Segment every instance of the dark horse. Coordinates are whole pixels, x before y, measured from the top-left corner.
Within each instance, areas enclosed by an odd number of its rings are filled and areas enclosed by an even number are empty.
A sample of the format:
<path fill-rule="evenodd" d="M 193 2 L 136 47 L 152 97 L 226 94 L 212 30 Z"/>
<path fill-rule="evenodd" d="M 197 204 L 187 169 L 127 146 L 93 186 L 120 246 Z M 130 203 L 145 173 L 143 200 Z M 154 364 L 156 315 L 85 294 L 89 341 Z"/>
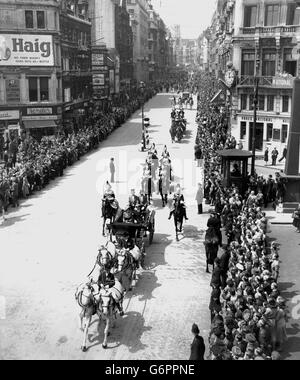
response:
<path fill-rule="evenodd" d="M 103 236 L 105 236 L 105 229 L 107 220 L 110 220 L 110 223 L 117 221 L 118 217 L 119 213 L 120 215 L 121 209 L 120 210 L 119 206 L 115 207 L 113 207 L 111 200 L 110 201 L 107 197 L 106 199 L 102 201 L 102 207 L 103 227 Z"/>
<path fill-rule="evenodd" d="M 173 216 L 174 214 L 174 219 L 176 234 L 176 240 L 179 241 L 178 234 L 181 233 L 182 233 L 183 225 L 183 220 L 185 213 L 184 207 L 186 207 L 179 201 L 175 201 L 174 209 Z"/>
<path fill-rule="evenodd" d="M 220 238 L 214 227 L 210 227 L 206 232 L 204 246 L 205 244 L 206 256 L 206 272 L 209 273 L 209 265 L 212 265 L 214 270 L 214 262 L 217 257 L 220 242 Z"/>

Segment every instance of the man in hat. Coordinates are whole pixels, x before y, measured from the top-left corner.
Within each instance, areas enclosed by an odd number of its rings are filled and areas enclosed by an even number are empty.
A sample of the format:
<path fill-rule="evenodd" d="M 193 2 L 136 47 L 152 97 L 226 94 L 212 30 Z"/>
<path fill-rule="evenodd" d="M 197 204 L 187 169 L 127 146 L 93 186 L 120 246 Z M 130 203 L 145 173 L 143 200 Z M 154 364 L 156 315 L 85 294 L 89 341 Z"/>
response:
<path fill-rule="evenodd" d="M 191 351 L 190 360 L 196 361 L 197 360 L 204 360 L 205 348 L 204 340 L 202 336 L 199 335 L 200 331 L 197 325 L 195 323 L 192 325 L 192 329 L 191 331 L 194 337 L 194 339 L 191 345 Z"/>

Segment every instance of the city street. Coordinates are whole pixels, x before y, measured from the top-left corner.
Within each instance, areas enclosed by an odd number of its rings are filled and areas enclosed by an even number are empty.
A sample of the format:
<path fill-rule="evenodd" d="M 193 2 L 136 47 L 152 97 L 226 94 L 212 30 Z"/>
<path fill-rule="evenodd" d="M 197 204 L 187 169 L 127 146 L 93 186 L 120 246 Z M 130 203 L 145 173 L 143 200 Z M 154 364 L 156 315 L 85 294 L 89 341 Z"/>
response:
<path fill-rule="evenodd" d="M 146 264 L 149 269 L 141 273 L 136 288 L 126 296 L 124 303 L 125 316 L 118 318 L 109 338 L 107 351 L 102 349 L 103 334 L 97 336 L 97 324 L 93 323 L 89 334 L 88 353 L 81 353 L 82 332 L 78 329 L 77 317 L 79 310 L 74 297 L 76 287 L 84 281 L 94 265 L 99 245 L 106 242 L 101 235 L 101 200 L 104 182 L 109 178 L 108 165 L 111 157 L 115 158 L 117 183 L 113 187 L 120 205 L 124 207 L 132 186 L 139 192 L 140 164 L 146 159 L 146 153 L 138 152 L 141 136 L 141 111 L 135 113 L 131 119 L 101 144 L 99 150 L 81 159 L 77 164 L 65 171 L 64 176 L 54 181 L 46 188 L 23 202 L 18 210 L 9 212 L 8 219 L 0 228 L 0 296 L 6 301 L 6 318 L 0 321 L 0 359 L 130 359 L 173 360 L 188 359 L 192 340 L 191 327 L 194 322 L 198 324 L 202 334 L 206 339 L 210 326 L 209 306 L 210 288 L 210 275 L 205 273 L 205 254 L 203 244 L 207 215 L 198 216 L 195 198 L 195 187 L 200 174 L 193 161 L 196 126 L 195 121 L 196 110 L 186 112 L 188 123 L 186 136 L 181 144 L 171 144 L 169 133 L 172 94 L 159 94 L 145 105 L 145 113 L 150 119 L 150 131 L 151 142 L 155 142 L 159 156 L 165 143 L 169 147 L 177 182 L 182 183 L 184 195 L 187 199 L 189 220 L 185 226 L 185 235 L 178 244 L 175 239 L 173 222 L 168 221 L 169 208 L 162 209 L 160 199 L 155 194 L 156 218 L 156 229 L 153 246 L 146 248 L 147 255 Z M 183 173 L 194 173 L 194 178 L 186 178 Z"/>

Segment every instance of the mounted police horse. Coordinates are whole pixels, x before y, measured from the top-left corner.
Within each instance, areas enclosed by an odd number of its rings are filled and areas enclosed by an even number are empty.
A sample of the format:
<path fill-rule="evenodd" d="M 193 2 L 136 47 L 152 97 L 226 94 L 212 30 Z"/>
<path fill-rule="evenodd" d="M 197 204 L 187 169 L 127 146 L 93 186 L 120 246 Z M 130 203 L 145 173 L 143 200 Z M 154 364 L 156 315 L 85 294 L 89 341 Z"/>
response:
<path fill-rule="evenodd" d="M 206 272 L 209 273 L 209 265 L 212 265 L 214 270 L 214 262 L 217 257 L 220 243 L 220 237 L 218 233 L 216 231 L 214 227 L 210 227 L 206 232 L 205 239 L 204 243 L 206 252 Z"/>

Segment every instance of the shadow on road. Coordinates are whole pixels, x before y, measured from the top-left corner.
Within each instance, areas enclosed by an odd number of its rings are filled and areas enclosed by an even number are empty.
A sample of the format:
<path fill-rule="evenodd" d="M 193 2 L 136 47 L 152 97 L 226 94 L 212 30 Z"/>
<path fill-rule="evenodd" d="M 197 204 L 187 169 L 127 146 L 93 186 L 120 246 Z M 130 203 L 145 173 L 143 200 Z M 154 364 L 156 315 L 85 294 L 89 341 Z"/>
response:
<path fill-rule="evenodd" d="M 25 218 L 31 214 L 24 214 L 19 216 L 13 217 L 9 217 L 8 215 L 6 221 L 1 224 L 0 225 L 0 229 L 3 229 L 11 226 L 15 224 L 23 221 L 27 219 Z M 12 210 L 14 210 L 13 208 Z"/>
<path fill-rule="evenodd" d="M 110 334 L 108 338 L 108 345 L 107 350 L 111 350 L 119 348 L 121 346 L 127 346 L 130 353 L 135 353 L 143 350 L 148 347 L 140 341 L 144 333 L 145 332 L 149 331 L 153 328 L 149 326 L 145 326 L 145 320 L 141 313 L 135 312 L 127 312 L 122 319 L 118 318 L 115 327 L 110 329 Z M 89 350 L 93 348 L 102 344 L 104 338 L 103 333 L 104 327 L 102 323 L 101 333 L 93 338 L 92 339 L 93 334 L 89 334 L 89 340 L 92 344 L 89 348 Z M 132 328 L 127 328 L 131 326 Z"/>

